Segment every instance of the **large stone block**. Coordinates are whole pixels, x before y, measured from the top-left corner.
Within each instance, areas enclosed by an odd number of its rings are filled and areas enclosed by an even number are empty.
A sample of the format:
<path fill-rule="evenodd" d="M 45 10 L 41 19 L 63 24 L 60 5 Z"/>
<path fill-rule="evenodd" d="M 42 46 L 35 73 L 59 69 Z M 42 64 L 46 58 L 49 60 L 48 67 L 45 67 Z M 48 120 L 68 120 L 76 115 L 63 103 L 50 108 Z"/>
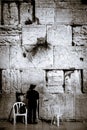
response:
<path fill-rule="evenodd" d="M 79 45 L 82 46 L 86 46 L 87 48 L 87 26 L 81 26 L 79 27 L 78 25 L 77 27 L 73 27 L 73 43 L 76 47 L 76 45 L 79 46 Z"/>
<path fill-rule="evenodd" d="M 87 106 L 87 95 L 76 95 L 75 102 L 75 115 L 76 119 L 81 119 L 79 120 L 86 119 L 87 119 L 87 108 L 86 110 Z"/>
<path fill-rule="evenodd" d="M 83 62 L 84 58 L 84 48 L 78 47 L 68 47 L 60 46 L 56 46 L 54 49 L 54 66 L 62 69 L 68 69 L 72 68 L 79 69 L 83 69 L 84 65 L 84 60 Z"/>
<path fill-rule="evenodd" d="M 45 49 L 47 50 L 41 49 L 43 50 L 38 51 L 36 55 L 32 57 L 32 62 L 35 67 L 38 67 L 36 66 L 46 69 L 51 68 L 53 65 L 53 49 L 51 46 L 50 49 Z"/>
<path fill-rule="evenodd" d="M 73 16 L 72 11 L 71 9 L 64 9 L 56 8 L 55 11 L 55 23 L 62 24 L 71 24 L 73 19 L 72 16 Z"/>
<path fill-rule="evenodd" d="M 32 68 L 33 67 L 29 68 L 29 70 L 28 69 L 25 69 L 21 71 L 21 86 L 22 86 L 22 91 L 26 93 L 26 92 L 29 88 L 30 87 L 30 84 L 36 84 L 36 89 L 38 89 L 40 91 L 40 87 L 42 87 L 40 86 L 41 83 L 45 83 L 45 76 L 44 76 L 44 70 L 41 69 L 39 68 Z M 40 86 L 40 87 L 39 87 Z"/>
<path fill-rule="evenodd" d="M 22 34 L 23 38 L 22 36 L 23 40 L 23 45 L 26 44 L 27 44 L 31 45 L 36 44 L 37 40 L 37 38 L 42 38 L 40 37 L 45 38 L 46 36 L 46 26 L 44 25 L 33 25 L 35 26 L 30 25 L 32 26 L 27 26 L 23 28 L 22 32 L 23 36 Z"/>
<path fill-rule="evenodd" d="M 61 25 L 54 25 L 52 26 L 48 25 L 47 28 L 47 39 L 48 43 L 52 44 L 53 45 L 64 45 L 65 46 L 72 45 L 72 30 L 71 26 Z"/>
<path fill-rule="evenodd" d="M 29 60 L 23 57 L 23 52 L 21 46 L 11 46 L 10 49 L 10 67 L 13 68 L 29 68 L 30 67 L 29 62 Z M 31 64 L 32 64 L 32 63 L 31 62 Z"/>
<path fill-rule="evenodd" d="M 36 18 L 40 19 L 39 20 L 39 23 L 42 24 L 53 24 L 54 22 L 55 9 L 53 8 L 38 8 L 37 6 L 36 11 Z"/>
<path fill-rule="evenodd" d="M 6 68 L 9 68 L 9 46 L 0 46 L 0 68 L 4 68 L 2 69 Z"/>
<path fill-rule="evenodd" d="M 47 71 L 46 75 L 47 75 L 46 79 L 47 77 L 47 84 L 46 82 L 47 87 L 47 91 L 50 93 L 55 93 L 53 94 L 58 93 L 64 93 L 63 87 L 64 79 L 64 75 L 62 70 L 51 70 L 53 71 L 49 70 L 51 71 Z"/>
<path fill-rule="evenodd" d="M 31 56 L 33 55 L 29 52 L 24 53 L 26 52 L 24 52 L 22 47 L 20 46 L 14 46 L 10 48 L 10 53 L 11 51 L 10 56 L 10 67 L 13 68 L 25 68 L 36 67 L 37 69 L 37 65 L 39 67 L 46 68 L 51 66 L 52 64 L 53 66 L 53 51 L 52 47 L 50 50 L 42 50 L 38 51 L 36 55 L 35 56 Z"/>
<path fill-rule="evenodd" d="M 79 10 L 81 9 L 77 10 L 79 9 L 74 9 L 73 11 L 72 9 L 73 19 L 73 23 L 76 24 L 82 24 L 83 25 L 87 24 L 87 10 L 83 9 Z"/>
<path fill-rule="evenodd" d="M 65 94 L 65 105 L 64 109 L 65 107 L 63 117 L 66 119 L 75 119 L 75 108 L 74 99 L 74 95 L 72 94 Z"/>

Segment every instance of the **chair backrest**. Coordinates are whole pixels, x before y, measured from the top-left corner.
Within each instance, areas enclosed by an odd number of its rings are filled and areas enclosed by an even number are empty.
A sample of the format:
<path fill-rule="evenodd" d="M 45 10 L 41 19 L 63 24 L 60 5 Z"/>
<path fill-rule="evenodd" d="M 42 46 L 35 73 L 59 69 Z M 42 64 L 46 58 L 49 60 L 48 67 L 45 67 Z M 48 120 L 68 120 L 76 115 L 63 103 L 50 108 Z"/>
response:
<path fill-rule="evenodd" d="M 25 103 L 21 102 L 16 102 L 15 104 L 14 102 L 13 109 L 13 113 L 16 114 L 14 113 L 19 114 L 26 113 Z M 24 107 L 24 112 L 23 110 Z"/>
<path fill-rule="evenodd" d="M 50 106 L 51 110 L 51 114 L 54 115 L 55 115 L 59 114 L 60 116 L 60 109 L 58 105 L 52 105 Z"/>

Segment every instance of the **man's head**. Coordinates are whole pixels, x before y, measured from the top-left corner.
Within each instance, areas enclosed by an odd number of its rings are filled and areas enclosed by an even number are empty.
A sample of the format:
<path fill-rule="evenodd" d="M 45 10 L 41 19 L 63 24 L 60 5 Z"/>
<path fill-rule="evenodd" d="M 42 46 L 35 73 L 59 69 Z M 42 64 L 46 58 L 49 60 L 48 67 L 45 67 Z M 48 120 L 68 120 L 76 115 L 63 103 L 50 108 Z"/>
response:
<path fill-rule="evenodd" d="M 31 84 L 29 89 L 32 90 L 37 86 L 33 84 Z"/>

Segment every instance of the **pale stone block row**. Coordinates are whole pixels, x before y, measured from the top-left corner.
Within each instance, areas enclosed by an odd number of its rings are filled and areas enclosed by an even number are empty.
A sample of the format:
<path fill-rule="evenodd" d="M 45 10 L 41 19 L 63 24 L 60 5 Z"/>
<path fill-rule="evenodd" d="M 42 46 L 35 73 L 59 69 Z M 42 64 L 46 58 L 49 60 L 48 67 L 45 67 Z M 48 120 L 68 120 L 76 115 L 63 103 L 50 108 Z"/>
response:
<path fill-rule="evenodd" d="M 49 67 L 49 66 L 53 65 L 53 50 L 52 49 L 48 50 L 43 50 L 39 52 L 34 56 L 32 56 L 30 52 L 28 52 L 26 53 L 26 57 L 23 56 L 23 52 L 24 53 L 22 48 L 20 47 L 22 46 L 14 46 L 10 47 L 10 68 L 23 68 L 21 69 L 25 68 L 36 67 L 37 69 L 37 66 L 43 68 Z"/>
<path fill-rule="evenodd" d="M 87 24 L 87 14 L 86 10 L 87 8 L 86 6 L 81 4 L 80 2 L 79 4 L 80 0 L 76 1 L 75 0 L 73 1 L 69 1 L 65 2 L 59 1 L 54 1 L 56 2 L 50 1 L 51 2 L 47 1 L 46 2 L 44 1 L 36 1 L 35 9 L 35 13 L 36 21 L 38 18 L 39 24 L 54 24 L 56 22 L 60 24 Z M 29 25 L 29 19 L 32 23 L 33 6 L 30 5 L 32 4 L 25 2 L 19 2 L 21 3 L 18 8 L 18 4 L 17 4 L 14 2 L 10 2 L 10 4 L 6 3 L 4 3 L 3 8 L 3 23 L 6 25 L 16 25 L 20 24 L 25 25 L 26 20 Z M 82 18 L 83 16 L 83 20 Z"/>
<path fill-rule="evenodd" d="M 45 84 L 45 71 L 39 68 L 35 69 L 37 68 L 32 68 L 32 67 L 28 69 L 8 69 L 2 70 L 2 83 L 3 85 L 2 90 L 2 94 L 6 93 L 8 94 L 12 93 L 16 93 L 16 91 L 26 93 L 29 88 L 31 83 L 34 84 L 38 85 L 37 86 L 37 89 L 40 91 L 42 91 L 43 94 L 44 90 L 43 90 L 39 90 L 42 89 L 39 87 L 43 87 L 41 88 L 43 89 L 44 85 L 42 84 Z"/>

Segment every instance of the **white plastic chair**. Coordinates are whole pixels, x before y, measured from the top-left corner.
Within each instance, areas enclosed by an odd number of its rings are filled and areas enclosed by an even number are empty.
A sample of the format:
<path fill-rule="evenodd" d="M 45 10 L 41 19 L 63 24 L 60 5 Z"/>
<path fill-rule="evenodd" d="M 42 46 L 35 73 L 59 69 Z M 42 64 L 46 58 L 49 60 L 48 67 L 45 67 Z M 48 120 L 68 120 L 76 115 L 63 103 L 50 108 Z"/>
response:
<path fill-rule="evenodd" d="M 51 125 L 54 124 L 56 124 L 59 128 L 59 120 L 62 115 L 60 112 L 60 109 L 58 105 L 52 105 L 50 106 L 51 110 L 51 114 L 52 116 L 51 121 Z M 56 117 L 56 121 L 55 123 L 55 119 Z"/>
<path fill-rule="evenodd" d="M 21 102 L 16 102 L 15 104 L 14 102 L 13 109 L 13 114 L 14 126 L 16 123 L 16 117 L 18 116 L 25 117 L 24 119 L 26 126 L 27 124 L 27 108 L 25 108 L 25 112 L 21 113 L 20 110 L 23 105 L 25 105 L 25 103 Z"/>

